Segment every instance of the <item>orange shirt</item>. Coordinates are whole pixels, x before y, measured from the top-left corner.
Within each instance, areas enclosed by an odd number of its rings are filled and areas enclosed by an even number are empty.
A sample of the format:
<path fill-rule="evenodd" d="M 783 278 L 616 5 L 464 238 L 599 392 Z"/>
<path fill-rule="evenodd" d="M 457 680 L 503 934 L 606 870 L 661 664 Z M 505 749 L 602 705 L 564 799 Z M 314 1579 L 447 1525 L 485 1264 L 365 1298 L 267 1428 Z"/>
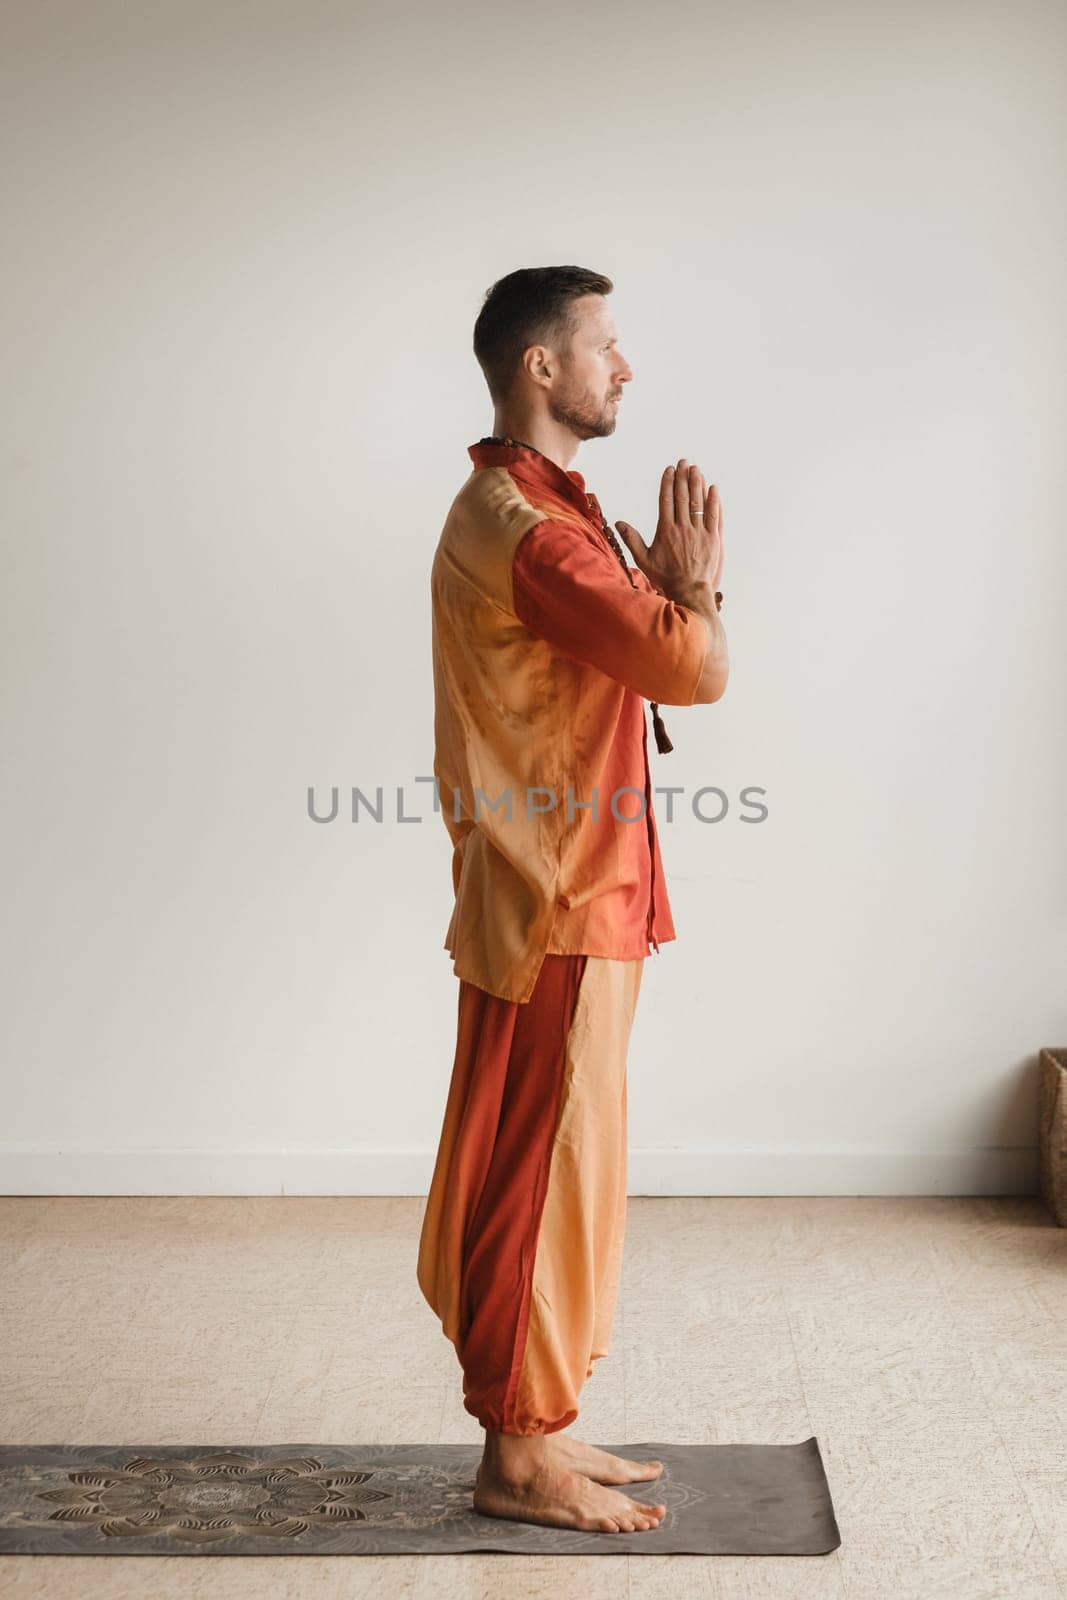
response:
<path fill-rule="evenodd" d="M 652 799 L 644 698 L 668 705 L 692 705 L 710 641 L 701 616 L 661 595 L 637 567 L 625 572 L 599 525 L 599 507 L 578 471 L 567 471 L 531 448 L 481 441 L 467 448 L 474 468 L 449 509 L 430 570 L 437 796 L 453 846 L 452 877 L 456 900 L 444 942 L 456 975 L 506 1000 L 528 1001 L 546 953 L 584 953 L 628 961 L 676 937 L 664 876 Z"/>

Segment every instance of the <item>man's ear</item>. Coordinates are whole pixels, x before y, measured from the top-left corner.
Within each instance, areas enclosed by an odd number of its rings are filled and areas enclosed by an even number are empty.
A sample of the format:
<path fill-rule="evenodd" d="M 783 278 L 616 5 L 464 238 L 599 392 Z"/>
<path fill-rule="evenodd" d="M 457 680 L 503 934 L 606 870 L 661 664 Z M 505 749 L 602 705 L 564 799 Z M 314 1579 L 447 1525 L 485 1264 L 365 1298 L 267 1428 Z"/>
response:
<path fill-rule="evenodd" d="M 555 358 L 553 353 L 547 346 L 535 345 L 527 348 L 523 353 L 522 364 L 527 376 L 536 384 L 543 386 L 552 380 L 555 374 Z"/>

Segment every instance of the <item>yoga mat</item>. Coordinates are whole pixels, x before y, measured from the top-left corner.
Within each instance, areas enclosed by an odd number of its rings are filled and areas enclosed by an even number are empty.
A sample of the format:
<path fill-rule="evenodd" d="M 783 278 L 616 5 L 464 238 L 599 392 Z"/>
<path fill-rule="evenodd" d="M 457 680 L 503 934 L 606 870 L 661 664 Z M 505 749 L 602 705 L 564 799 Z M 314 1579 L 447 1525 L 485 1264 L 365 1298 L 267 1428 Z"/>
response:
<path fill-rule="evenodd" d="M 64 1445 L 0 1446 L 0 1554 L 164 1554 L 217 1555 L 438 1554 L 479 1551 L 543 1554 L 827 1554 L 841 1543 L 817 1439 L 813 1436 L 796 1444 L 681 1445 L 664 1442 L 601 1446 L 634 1459 L 661 1459 L 665 1468 L 658 1479 L 619 1486 L 631 1498 L 666 1504 L 666 1515 L 657 1530 L 615 1534 L 549 1527 L 479 1515 L 470 1505 L 481 1444 L 300 1444 L 237 1446 Z"/>

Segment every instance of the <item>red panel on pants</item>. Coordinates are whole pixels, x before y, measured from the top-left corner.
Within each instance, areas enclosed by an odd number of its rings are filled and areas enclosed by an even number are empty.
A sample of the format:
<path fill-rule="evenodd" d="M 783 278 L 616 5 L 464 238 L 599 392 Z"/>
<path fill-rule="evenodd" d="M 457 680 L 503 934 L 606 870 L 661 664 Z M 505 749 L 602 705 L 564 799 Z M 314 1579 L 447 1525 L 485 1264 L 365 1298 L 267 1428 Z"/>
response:
<path fill-rule="evenodd" d="M 576 1409 L 533 1423 L 516 1415 L 516 1393 L 527 1333 L 534 1263 L 560 1103 L 568 1036 L 587 956 L 547 954 L 529 1002 L 506 1001 L 462 980 L 460 987 L 456 1054 L 441 1140 L 420 1245 L 419 1282 L 457 1350 L 464 1372 L 464 1407 L 487 1428 L 502 1432 L 555 1431 L 575 1419 Z"/>

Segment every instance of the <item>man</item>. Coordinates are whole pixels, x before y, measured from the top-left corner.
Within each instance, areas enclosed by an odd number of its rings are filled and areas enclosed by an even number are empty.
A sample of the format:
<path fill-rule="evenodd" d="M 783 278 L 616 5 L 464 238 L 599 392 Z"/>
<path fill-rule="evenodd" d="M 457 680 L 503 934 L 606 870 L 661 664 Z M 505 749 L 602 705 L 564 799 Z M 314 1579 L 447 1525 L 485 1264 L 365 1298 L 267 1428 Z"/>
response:
<path fill-rule="evenodd" d="M 452 843 L 455 905 L 445 940 L 459 983 L 457 1044 L 440 1142 L 419 1243 L 418 1282 L 462 1363 L 464 1405 L 487 1433 L 472 1503 L 481 1514 L 596 1531 L 642 1531 L 657 1528 L 666 1510 L 610 1486 L 657 1478 L 663 1465 L 622 1459 L 561 1432 L 576 1418 L 578 1390 L 608 1346 L 620 1271 L 626 1206 L 626 1053 L 646 955 L 675 937 L 652 806 L 644 699 L 651 701 L 658 749 L 672 748 L 657 708 L 715 702 L 725 691 L 729 663 L 721 622 L 722 516 L 717 491 L 685 457 L 662 473 L 657 532 L 650 548 L 630 524 L 616 523 L 637 565 L 632 569 L 580 473 L 568 467 L 581 440 L 613 434 L 624 385 L 632 380 L 606 301 L 613 283 L 600 273 L 564 266 L 513 271 L 488 291 L 474 327 L 474 348 L 495 404 L 494 433 L 467 448 L 474 468 L 452 503 L 435 553 L 431 576 L 437 796 Z"/>

